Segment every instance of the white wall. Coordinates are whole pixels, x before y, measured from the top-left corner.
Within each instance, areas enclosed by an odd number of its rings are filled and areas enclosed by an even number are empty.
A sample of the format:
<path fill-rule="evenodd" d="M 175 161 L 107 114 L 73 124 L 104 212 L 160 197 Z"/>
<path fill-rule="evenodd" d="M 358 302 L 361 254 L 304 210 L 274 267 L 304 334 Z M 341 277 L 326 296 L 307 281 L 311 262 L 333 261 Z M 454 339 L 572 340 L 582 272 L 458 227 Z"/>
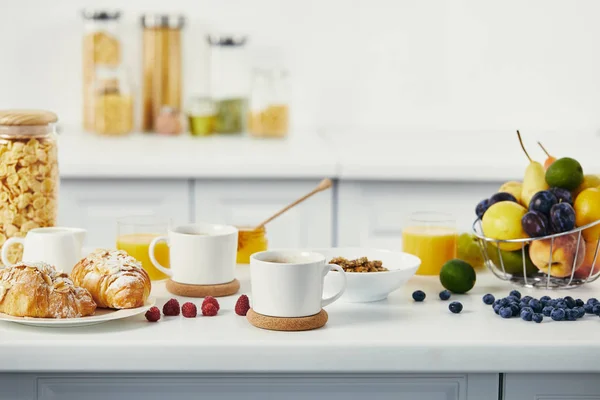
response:
<path fill-rule="evenodd" d="M 506 129 L 596 130 L 600 124 L 600 1 L 528 0 L 487 1 L 483 0 L 288 0 L 108 0 L 104 1 L 52 0 L 0 0 L 0 107 L 41 107 L 55 110 L 67 124 L 80 122 L 81 75 L 80 56 L 82 25 L 79 9 L 86 6 L 121 8 L 125 14 L 126 50 L 134 71 L 138 73 L 140 56 L 139 15 L 144 11 L 182 11 L 190 17 L 185 39 L 186 94 L 191 94 L 203 86 L 206 74 L 203 59 L 207 51 L 203 34 L 210 27 L 249 33 L 255 46 L 285 46 L 293 79 L 293 122 L 296 127 L 365 126 L 374 130 L 381 127 L 461 130 Z"/>

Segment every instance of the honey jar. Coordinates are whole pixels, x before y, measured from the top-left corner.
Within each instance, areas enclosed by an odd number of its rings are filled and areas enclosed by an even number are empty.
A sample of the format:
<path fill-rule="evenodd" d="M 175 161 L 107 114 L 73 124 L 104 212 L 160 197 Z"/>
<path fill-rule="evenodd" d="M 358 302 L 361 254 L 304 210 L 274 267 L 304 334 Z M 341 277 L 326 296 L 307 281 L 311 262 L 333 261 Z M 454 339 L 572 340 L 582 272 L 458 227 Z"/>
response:
<path fill-rule="evenodd" d="M 237 260 L 237 264 L 249 264 L 251 255 L 258 252 L 265 251 L 268 249 L 268 242 L 266 236 L 266 231 L 264 227 L 257 229 L 245 227 L 238 227 L 238 237 Z"/>

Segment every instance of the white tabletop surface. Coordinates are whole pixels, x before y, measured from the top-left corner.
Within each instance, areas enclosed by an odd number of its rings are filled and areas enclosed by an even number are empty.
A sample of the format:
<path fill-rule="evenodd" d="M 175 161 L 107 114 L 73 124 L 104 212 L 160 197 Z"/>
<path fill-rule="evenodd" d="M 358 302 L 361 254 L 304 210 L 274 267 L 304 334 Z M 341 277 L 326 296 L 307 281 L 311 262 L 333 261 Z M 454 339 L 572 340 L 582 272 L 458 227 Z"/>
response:
<path fill-rule="evenodd" d="M 394 293 L 385 301 L 368 304 L 346 304 L 337 302 L 328 307 L 329 321 L 323 329 L 305 332 L 276 332 L 257 329 L 232 311 L 238 295 L 220 299 L 221 309 L 218 316 L 189 319 L 181 317 L 164 317 L 157 323 L 150 323 L 141 315 L 126 320 L 79 328 L 49 328 L 29 327 L 5 322 L 0 324 L 0 371 L 9 372 L 23 371 L 194 372 L 362 372 L 566 372 L 600 372 L 600 365 L 597 361 L 600 354 L 600 318 L 588 315 L 576 322 L 555 322 L 547 318 L 541 324 L 515 319 L 505 320 L 494 314 L 490 307 L 483 304 L 481 298 L 484 292 L 504 296 L 514 287 L 496 279 L 488 273 L 481 273 L 471 294 L 451 297 L 465 304 L 462 314 L 451 314 L 447 309 L 449 302 L 440 301 L 437 294 L 442 289 L 436 277 L 414 277 L 407 286 Z M 598 283 L 574 290 L 556 292 L 555 296 L 591 297 L 600 295 Z M 240 266 L 238 270 L 242 293 L 249 293 L 248 266 Z M 155 284 L 153 291 L 160 307 L 170 296 L 162 284 Z M 428 294 L 424 303 L 413 303 L 411 292 L 421 288 Z M 542 291 L 520 290 L 524 294 L 544 295 Z"/>

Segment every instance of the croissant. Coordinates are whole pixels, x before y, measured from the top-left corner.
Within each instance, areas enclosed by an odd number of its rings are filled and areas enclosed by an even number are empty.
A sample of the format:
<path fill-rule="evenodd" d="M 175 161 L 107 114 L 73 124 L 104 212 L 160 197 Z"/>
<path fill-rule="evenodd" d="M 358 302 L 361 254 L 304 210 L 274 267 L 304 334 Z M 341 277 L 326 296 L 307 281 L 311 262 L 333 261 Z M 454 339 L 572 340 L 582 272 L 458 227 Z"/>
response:
<path fill-rule="evenodd" d="M 66 274 L 59 272 L 51 265 L 44 263 L 28 263 L 22 262 L 0 270 L 0 312 L 14 316 L 25 317 L 50 318 L 71 318 L 87 316 L 95 313 L 96 305 L 87 289 L 76 287 Z"/>
<path fill-rule="evenodd" d="M 138 261 L 123 250 L 114 250 L 98 249 L 78 262 L 71 272 L 71 277 L 75 285 L 88 289 L 98 307 L 121 309 L 134 308 L 143 306 L 150 293 L 151 283 L 149 276 Z"/>

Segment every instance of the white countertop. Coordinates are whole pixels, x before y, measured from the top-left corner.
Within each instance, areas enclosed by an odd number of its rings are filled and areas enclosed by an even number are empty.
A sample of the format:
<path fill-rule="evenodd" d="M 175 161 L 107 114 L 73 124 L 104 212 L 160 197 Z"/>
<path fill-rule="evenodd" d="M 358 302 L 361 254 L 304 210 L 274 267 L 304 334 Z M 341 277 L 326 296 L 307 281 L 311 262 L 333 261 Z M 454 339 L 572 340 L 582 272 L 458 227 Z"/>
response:
<path fill-rule="evenodd" d="M 175 137 L 139 133 L 119 138 L 102 137 L 69 130 L 60 137 L 59 154 L 61 176 L 65 178 L 218 178 L 309 179 L 326 177 L 355 180 L 504 181 L 521 178 L 528 163 L 519 146 L 514 132 L 455 133 L 449 132 L 424 132 L 380 135 L 367 132 L 329 133 L 318 135 L 309 131 L 292 133 L 288 139 L 255 139 L 241 135 L 216 135 L 209 137 L 192 137 L 187 134 Z M 532 133 L 525 136 L 526 145 L 532 157 L 543 163 L 545 157 L 535 142 L 540 139 L 556 157 L 570 156 L 579 160 L 587 173 L 600 173 L 600 159 L 596 154 L 600 146 L 600 137 L 589 131 L 568 136 L 544 133 Z"/>
<path fill-rule="evenodd" d="M 142 315 L 126 320 L 79 328 L 38 328 L 0 322 L 0 371 L 7 372 L 126 372 L 372 372 L 600 372 L 600 365 L 597 361 L 600 353 L 600 318 L 588 315 L 576 322 L 554 322 L 547 317 L 541 325 L 516 319 L 505 320 L 494 314 L 490 307 L 483 304 L 481 298 L 487 291 L 504 297 L 514 287 L 496 279 L 488 273 L 481 273 L 471 294 L 451 297 L 462 302 L 465 308 L 461 314 L 451 314 L 447 309 L 449 302 L 442 302 L 436 295 L 442 289 L 436 277 L 414 277 L 406 287 L 394 293 L 385 301 L 368 304 L 346 304 L 338 302 L 328 307 L 329 322 L 323 329 L 305 332 L 276 332 L 257 329 L 232 311 L 238 295 L 220 299 L 221 310 L 218 316 L 189 319 L 181 317 L 164 317 L 157 323 L 148 323 Z M 556 292 L 549 295 L 587 298 L 600 295 L 599 287 L 597 283 L 574 290 Z M 248 266 L 238 268 L 238 276 L 242 283 L 241 293 L 248 292 Z M 153 290 L 160 307 L 170 296 L 160 283 Z M 413 303 L 410 293 L 417 289 L 423 289 L 428 296 L 424 303 Z M 523 295 L 535 293 L 538 298 L 547 293 L 522 290 Z"/>

